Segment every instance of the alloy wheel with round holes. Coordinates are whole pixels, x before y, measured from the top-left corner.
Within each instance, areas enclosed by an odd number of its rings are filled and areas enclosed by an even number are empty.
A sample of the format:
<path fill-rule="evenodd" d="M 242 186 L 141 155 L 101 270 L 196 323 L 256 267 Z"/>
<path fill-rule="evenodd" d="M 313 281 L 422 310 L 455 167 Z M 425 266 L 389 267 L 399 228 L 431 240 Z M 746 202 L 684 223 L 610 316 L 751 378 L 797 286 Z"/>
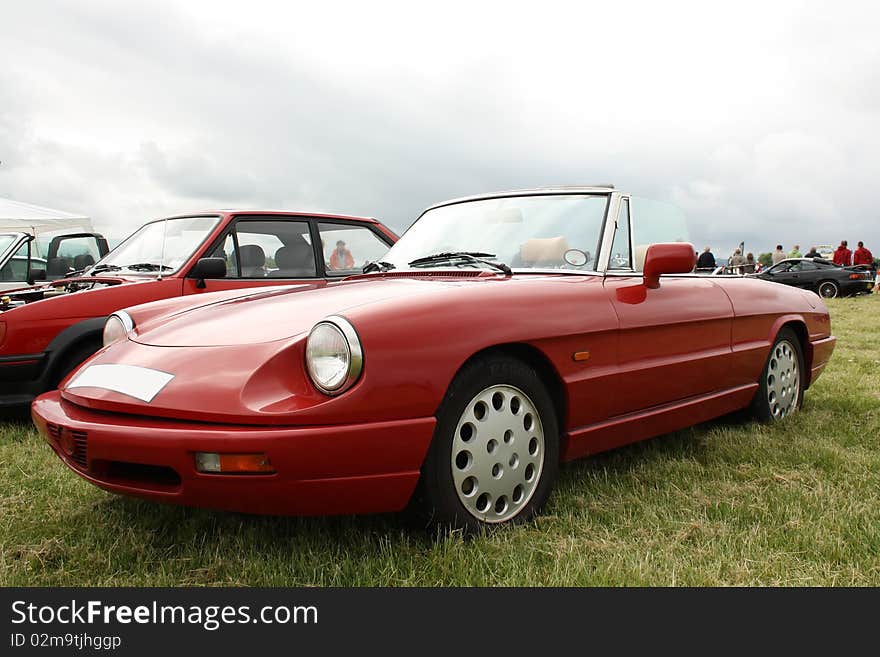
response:
<path fill-rule="evenodd" d="M 786 339 L 781 339 L 775 346 L 771 354 L 766 375 L 766 391 L 768 405 L 774 418 L 781 419 L 796 410 L 798 398 L 800 391 L 800 366 L 794 345 Z"/>
<path fill-rule="evenodd" d="M 433 523 L 472 532 L 484 527 L 530 519 L 539 512 L 549 497 L 558 469 L 559 452 L 558 429 L 553 404 L 541 379 L 531 367 L 515 359 L 500 357 L 479 359 L 466 365 L 454 380 L 438 413 L 434 439 L 422 471 L 422 491 Z"/>
<path fill-rule="evenodd" d="M 454 433 L 451 460 L 452 475 L 459 501 L 471 515 L 487 523 L 503 522 L 513 517 L 529 502 L 537 487 L 543 465 L 545 438 L 540 415 L 531 399 L 523 391 L 509 385 L 497 384 L 482 390 L 467 404 Z"/>
<path fill-rule="evenodd" d="M 838 296 L 839 292 L 839 287 L 837 283 L 833 281 L 822 281 L 818 287 L 818 292 L 821 297 L 826 298 L 834 298 Z"/>
<path fill-rule="evenodd" d="M 778 334 L 769 354 L 759 382 L 759 388 L 751 407 L 758 418 L 765 421 L 780 420 L 797 411 L 803 400 L 803 381 L 804 361 L 800 341 L 791 329 L 785 328 Z"/>

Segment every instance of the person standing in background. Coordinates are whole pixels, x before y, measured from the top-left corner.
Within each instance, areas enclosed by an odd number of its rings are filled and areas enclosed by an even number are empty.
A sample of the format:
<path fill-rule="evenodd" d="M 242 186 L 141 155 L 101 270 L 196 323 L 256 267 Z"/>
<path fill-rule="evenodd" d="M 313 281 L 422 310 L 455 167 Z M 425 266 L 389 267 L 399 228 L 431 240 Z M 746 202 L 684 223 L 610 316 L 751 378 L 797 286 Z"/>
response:
<path fill-rule="evenodd" d="M 350 251 L 348 250 L 344 241 L 340 240 L 336 242 L 336 247 L 330 257 L 330 269 L 337 270 L 350 269 L 354 268 L 354 259 Z"/>
<path fill-rule="evenodd" d="M 802 256 L 799 250 L 799 245 L 796 244 L 788 255 L 789 258 L 801 258 Z"/>
<path fill-rule="evenodd" d="M 853 265 L 866 265 L 873 266 L 873 255 L 869 249 L 865 248 L 863 242 L 859 240 L 858 246 L 853 255 Z"/>
<path fill-rule="evenodd" d="M 840 244 L 834 253 L 833 258 L 834 263 L 840 266 L 849 266 L 852 261 L 852 252 L 847 247 L 847 240 L 842 240 Z"/>
<path fill-rule="evenodd" d="M 743 267 L 743 273 L 748 274 L 756 272 L 756 264 L 753 252 L 752 254 L 750 251 L 746 256 L 745 263 Z"/>
<path fill-rule="evenodd" d="M 739 274 L 743 273 L 744 258 L 741 254 L 741 250 L 737 248 L 730 259 L 729 263 L 731 267 L 737 268 Z"/>
<path fill-rule="evenodd" d="M 786 259 L 786 255 L 781 244 L 778 244 L 775 250 L 772 255 L 772 261 L 774 265 L 777 264 L 783 260 Z"/>
<path fill-rule="evenodd" d="M 804 257 L 808 258 L 812 258 L 821 257 L 821 255 L 817 250 L 816 246 L 812 246 L 809 252 Z"/>
<path fill-rule="evenodd" d="M 703 253 L 699 255 L 697 262 L 697 269 L 708 270 L 714 270 L 716 266 L 716 260 L 713 253 L 711 251 L 710 246 L 706 246 Z"/>

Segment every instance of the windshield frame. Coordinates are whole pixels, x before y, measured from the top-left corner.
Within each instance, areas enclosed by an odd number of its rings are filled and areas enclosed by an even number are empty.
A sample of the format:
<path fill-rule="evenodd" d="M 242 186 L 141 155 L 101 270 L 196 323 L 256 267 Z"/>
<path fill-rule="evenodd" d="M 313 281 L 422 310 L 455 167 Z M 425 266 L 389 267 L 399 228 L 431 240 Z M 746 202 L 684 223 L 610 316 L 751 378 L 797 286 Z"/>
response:
<path fill-rule="evenodd" d="M 516 190 L 458 198 L 433 205 L 425 209 L 407 228 L 389 251 L 402 241 L 413 227 L 427 214 L 434 210 L 450 206 L 495 199 L 547 196 L 599 196 L 606 197 L 605 208 L 597 238 L 597 256 L 593 261 L 594 265 L 592 269 L 534 268 L 510 267 L 517 274 L 560 274 L 577 276 L 603 274 L 606 270 L 611 248 L 608 236 L 608 230 L 610 224 L 612 239 L 615 222 L 609 222 L 608 218 L 617 215 L 621 194 L 610 187 L 559 187 L 555 188 Z M 453 265 L 445 265 L 437 268 L 460 268 Z M 407 266 L 405 269 L 424 269 Z"/>
<path fill-rule="evenodd" d="M 150 271 L 136 270 L 130 270 L 124 267 L 98 272 L 98 274 L 111 274 L 124 271 L 126 276 L 162 277 L 173 275 L 187 268 L 196 256 L 204 250 L 206 244 L 212 240 L 222 223 L 223 215 L 216 213 L 201 213 L 178 215 L 171 217 L 157 219 L 146 222 L 133 232 L 93 265 L 84 273 L 88 274 L 105 262 L 125 245 L 129 243 L 150 225 L 184 219 L 210 218 L 215 220 L 214 225 L 206 232 L 204 237 L 193 249 L 181 264 L 174 269 Z"/>

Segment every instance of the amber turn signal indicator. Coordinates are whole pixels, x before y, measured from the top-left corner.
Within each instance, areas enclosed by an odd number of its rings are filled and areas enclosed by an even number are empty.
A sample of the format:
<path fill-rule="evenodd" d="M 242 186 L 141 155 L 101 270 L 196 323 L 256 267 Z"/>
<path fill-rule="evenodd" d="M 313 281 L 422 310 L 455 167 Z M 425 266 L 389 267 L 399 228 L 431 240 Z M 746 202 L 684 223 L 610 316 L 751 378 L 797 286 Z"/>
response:
<path fill-rule="evenodd" d="M 590 351 L 579 351 L 574 353 L 572 357 L 574 361 L 580 362 L 581 361 L 585 361 L 589 360 L 590 356 Z"/>
<path fill-rule="evenodd" d="M 195 457 L 196 470 L 201 473 L 216 474 L 270 474 L 275 472 L 266 454 L 261 453 L 249 454 L 228 454 L 196 452 Z"/>

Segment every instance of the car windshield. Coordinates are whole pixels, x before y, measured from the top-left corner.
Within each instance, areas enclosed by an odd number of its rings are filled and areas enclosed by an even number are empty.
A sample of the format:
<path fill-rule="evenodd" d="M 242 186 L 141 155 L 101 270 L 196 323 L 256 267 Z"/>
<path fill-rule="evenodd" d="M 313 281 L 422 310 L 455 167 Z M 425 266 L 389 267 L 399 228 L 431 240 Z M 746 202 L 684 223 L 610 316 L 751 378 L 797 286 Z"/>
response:
<path fill-rule="evenodd" d="M 516 196 L 461 202 L 428 210 L 383 257 L 383 261 L 404 269 L 419 258 L 429 259 L 415 266 L 486 266 L 479 260 L 490 260 L 506 264 L 515 270 L 550 269 L 585 271 L 595 269 L 598 246 L 609 197 L 602 194 L 554 194 L 550 195 Z M 427 258 L 438 254 L 451 254 L 445 258 Z M 452 254 L 472 254 L 458 256 Z"/>
<path fill-rule="evenodd" d="M 220 217 L 214 216 L 176 218 L 157 221 L 146 224 L 119 245 L 110 253 L 94 265 L 92 271 L 126 269 L 137 274 L 146 274 L 173 273 L 189 260 L 194 252 L 205 240 L 218 223 Z"/>

